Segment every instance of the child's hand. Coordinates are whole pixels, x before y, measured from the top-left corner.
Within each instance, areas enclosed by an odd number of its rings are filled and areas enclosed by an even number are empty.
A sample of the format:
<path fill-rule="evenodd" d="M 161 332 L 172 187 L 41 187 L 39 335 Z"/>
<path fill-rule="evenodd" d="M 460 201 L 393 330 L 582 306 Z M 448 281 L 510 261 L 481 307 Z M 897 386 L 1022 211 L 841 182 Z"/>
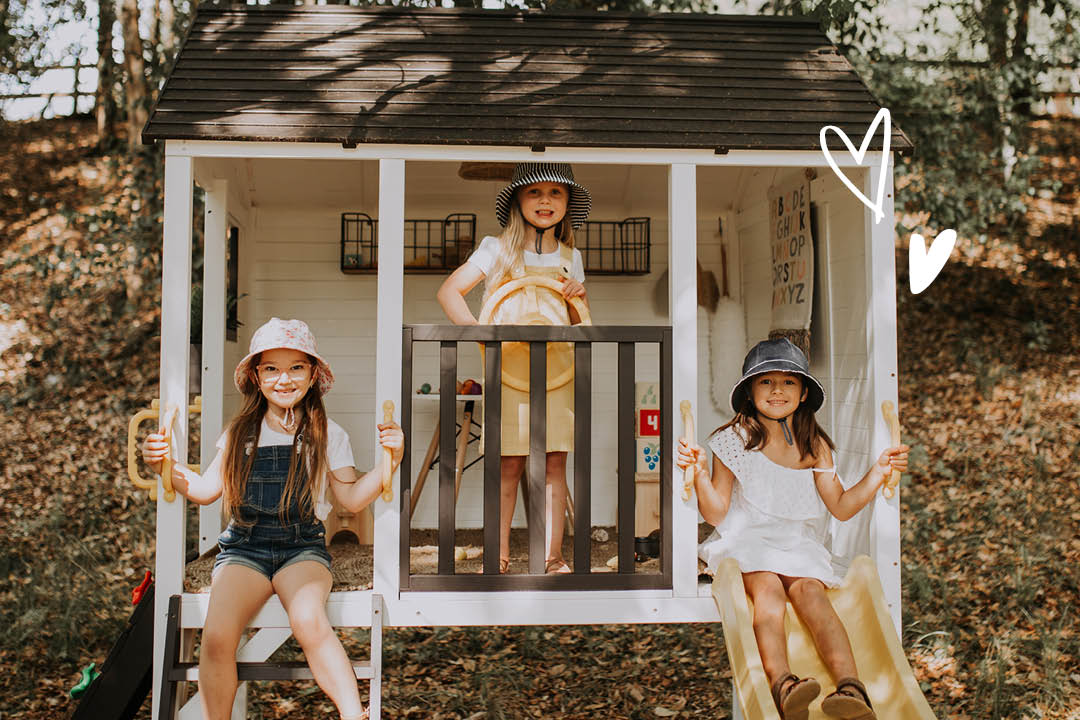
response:
<path fill-rule="evenodd" d="M 168 457 L 170 445 L 163 432 L 160 429 L 158 432 L 149 434 L 144 441 L 141 449 L 144 462 L 156 473 L 160 474 L 162 469 L 162 461 Z"/>
<path fill-rule="evenodd" d="M 392 460 L 395 471 L 400 464 L 404 454 L 404 435 L 400 426 L 396 422 L 392 421 L 388 423 L 377 424 L 379 432 L 379 441 L 381 446 L 392 450 Z"/>
<path fill-rule="evenodd" d="M 700 446 L 688 444 L 685 439 L 680 438 L 677 451 L 676 464 L 680 470 L 684 470 L 688 467 L 695 466 L 695 474 L 699 475 L 703 472 L 707 473 L 708 471 L 704 465 L 703 450 Z"/>
<path fill-rule="evenodd" d="M 561 292 L 565 300 L 569 300 L 574 297 L 584 297 L 586 294 L 583 284 L 572 278 L 559 277 L 564 281 Z"/>
<path fill-rule="evenodd" d="M 909 446 L 903 444 L 898 446 L 888 448 L 880 455 L 875 464 L 873 470 L 877 471 L 882 477 L 887 479 L 893 471 L 906 472 L 908 465 L 908 456 Z"/>

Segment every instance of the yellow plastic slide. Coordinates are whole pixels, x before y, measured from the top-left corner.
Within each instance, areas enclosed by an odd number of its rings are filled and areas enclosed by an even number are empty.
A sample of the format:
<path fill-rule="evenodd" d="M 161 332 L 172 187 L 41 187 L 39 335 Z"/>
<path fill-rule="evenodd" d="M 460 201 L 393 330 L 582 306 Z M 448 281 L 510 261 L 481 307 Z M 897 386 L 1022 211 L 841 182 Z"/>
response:
<path fill-rule="evenodd" d="M 866 686 L 879 720 L 934 720 L 934 715 L 919 688 L 894 629 L 875 568 L 869 557 L 859 556 L 853 563 L 842 585 L 827 592 L 850 637 L 860 678 Z M 742 714 L 748 720 L 779 720 L 758 651 L 752 625 L 752 611 L 736 561 L 729 559 L 721 564 L 713 582 L 712 592 L 722 618 L 725 640 Z M 811 705 L 810 720 L 826 720 L 820 708 L 821 700 L 834 689 L 833 682 L 817 653 L 811 637 L 789 604 L 786 621 L 789 661 L 792 672 L 801 677 L 813 676 L 822 684 L 822 695 Z"/>

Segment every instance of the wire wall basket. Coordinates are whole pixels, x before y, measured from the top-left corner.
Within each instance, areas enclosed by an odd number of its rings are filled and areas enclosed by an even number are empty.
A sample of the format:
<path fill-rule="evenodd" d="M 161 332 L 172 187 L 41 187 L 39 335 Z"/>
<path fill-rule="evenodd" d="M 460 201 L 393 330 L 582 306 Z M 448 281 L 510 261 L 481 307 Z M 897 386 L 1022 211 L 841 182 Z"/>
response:
<path fill-rule="evenodd" d="M 406 273 L 442 273 L 454 270 L 467 259 L 475 244 L 476 215 L 469 213 L 453 213 L 442 219 L 406 219 L 404 226 L 404 264 Z M 362 212 L 344 212 L 341 216 L 341 252 L 340 265 L 342 273 L 353 274 L 373 273 L 377 271 L 378 252 L 377 241 L 377 220 Z"/>
<path fill-rule="evenodd" d="M 596 275 L 641 275 L 650 273 L 651 223 L 650 217 L 633 217 L 618 221 L 586 221 L 582 227 L 575 232 L 575 246 L 581 251 L 586 273 Z"/>

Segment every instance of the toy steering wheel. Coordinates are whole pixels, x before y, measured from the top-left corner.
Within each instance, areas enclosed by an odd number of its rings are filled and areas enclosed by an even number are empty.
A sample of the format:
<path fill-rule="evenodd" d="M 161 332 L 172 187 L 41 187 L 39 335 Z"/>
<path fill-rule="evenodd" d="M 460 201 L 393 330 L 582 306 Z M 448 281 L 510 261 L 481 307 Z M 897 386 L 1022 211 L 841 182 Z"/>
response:
<path fill-rule="evenodd" d="M 535 288 L 545 288 L 561 295 L 562 283 L 550 277 L 541 275 L 529 275 L 506 282 L 498 288 L 484 303 L 478 320 L 478 324 L 492 324 L 492 319 L 499 307 L 514 292 L 525 292 L 528 298 L 526 312 L 512 324 L 523 325 L 552 325 L 551 321 L 541 313 L 535 293 Z M 509 372 L 504 361 L 502 375 L 503 383 L 516 390 L 529 392 L 528 377 L 523 379 Z M 577 312 L 581 325 L 592 325 L 591 316 L 587 306 L 581 297 L 573 297 L 567 301 Z M 551 391 L 560 388 L 572 380 L 574 372 L 572 364 L 553 378 L 547 380 L 547 390 Z"/>

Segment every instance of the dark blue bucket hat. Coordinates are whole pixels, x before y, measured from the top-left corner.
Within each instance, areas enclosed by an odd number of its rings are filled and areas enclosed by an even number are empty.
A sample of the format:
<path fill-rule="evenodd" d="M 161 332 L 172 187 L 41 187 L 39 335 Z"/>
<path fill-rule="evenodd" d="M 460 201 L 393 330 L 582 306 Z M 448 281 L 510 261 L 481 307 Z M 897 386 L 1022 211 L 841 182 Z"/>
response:
<path fill-rule="evenodd" d="M 751 349 L 746 356 L 742 368 L 742 377 L 733 387 L 730 394 L 730 402 L 734 412 L 739 412 L 748 397 L 748 384 L 754 376 L 774 371 L 796 373 L 808 379 L 803 383 L 807 393 L 806 405 L 816 412 L 824 402 L 825 395 L 822 385 L 809 371 L 809 364 L 803 352 L 786 338 L 761 341 Z"/>

